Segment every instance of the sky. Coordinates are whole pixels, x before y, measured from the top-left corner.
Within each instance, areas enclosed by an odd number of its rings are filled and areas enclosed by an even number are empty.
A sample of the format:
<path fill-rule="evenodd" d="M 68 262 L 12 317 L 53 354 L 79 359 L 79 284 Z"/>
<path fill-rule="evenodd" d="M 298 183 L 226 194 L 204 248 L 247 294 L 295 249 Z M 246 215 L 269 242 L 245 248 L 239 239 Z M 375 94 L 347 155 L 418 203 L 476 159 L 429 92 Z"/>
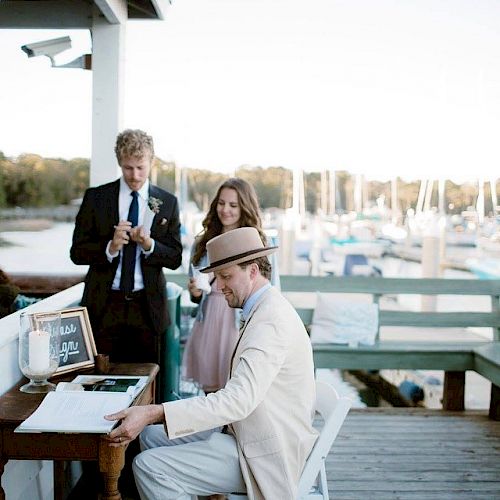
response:
<path fill-rule="evenodd" d="M 313 171 L 328 169 L 363 173 L 369 178 L 420 178 L 426 176 L 452 178 L 499 177 L 500 167 L 500 7 L 497 0 L 173 0 L 164 21 L 128 22 L 127 39 L 124 127 L 142 128 L 153 135 L 158 157 L 186 166 L 230 173 L 241 165 L 285 167 Z M 69 34 L 74 48 L 58 57 L 60 64 L 91 50 L 90 34 L 84 30 L 0 30 L 0 151 L 11 157 L 27 152 L 54 157 L 91 157 L 91 72 L 77 69 L 53 69 L 47 57 L 28 58 L 19 48 L 23 44 Z"/>

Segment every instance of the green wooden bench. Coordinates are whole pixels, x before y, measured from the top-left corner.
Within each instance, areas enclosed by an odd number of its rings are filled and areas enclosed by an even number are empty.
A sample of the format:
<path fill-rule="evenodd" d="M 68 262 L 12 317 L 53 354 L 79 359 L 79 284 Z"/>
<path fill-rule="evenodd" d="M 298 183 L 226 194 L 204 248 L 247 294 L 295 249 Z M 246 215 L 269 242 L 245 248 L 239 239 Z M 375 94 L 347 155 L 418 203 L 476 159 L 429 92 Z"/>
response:
<path fill-rule="evenodd" d="M 314 300 L 306 300 L 317 293 L 364 294 L 371 295 L 373 302 L 380 304 L 381 298 L 408 295 L 434 295 L 486 296 L 490 298 L 489 311 L 422 312 L 397 309 L 389 310 L 381 308 L 379 312 L 379 330 L 374 346 L 351 346 L 333 344 L 317 344 L 313 346 L 315 366 L 319 368 L 333 368 L 359 370 L 400 369 L 417 369 L 440 370 L 445 371 L 443 402 L 443 410 L 464 410 L 465 371 L 475 370 L 492 382 L 490 417 L 500 419 L 500 280 L 429 279 L 364 277 L 319 277 L 287 275 L 280 277 L 282 291 L 291 301 L 306 326 L 311 325 L 314 309 Z M 465 331 L 469 327 L 493 328 L 493 341 Z M 397 340 L 386 340 L 379 332 L 386 326 L 400 331 Z M 167 279 L 186 287 L 187 275 L 167 275 Z M 411 327 L 418 332 L 422 331 L 422 339 L 405 337 L 405 327 Z M 442 337 L 441 332 L 449 333 L 447 340 L 429 340 L 429 334 Z"/>
<path fill-rule="evenodd" d="M 489 379 L 492 383 L 490 414 L 493 418 L 499 413 L 500 361 L 500 280 L 431 279 L 352 277 L 322 277 L 282 276 L 281 280 L 282 292 L 316 293 L 369 294 L 377 304 L 383 296 L 422 295 L 490 296 L 490 311 L 425 312 L 401 310 L 385 310 L 381 308 L 379 312 L 379 331 L 377 335 L 375 345 L 351 347 L 346 345 L 326 344 L 313 345 L 315 366 L 319 368 L 361 369 L 366 370 L 391 369 L 424 369 L 441 370 L 445 371 L 443 408 L 449 410 L 464 410 L 465 371 L 474 370 Z M 493 328 L 493 342 L 478 336 L 475 340 L 464 339 L 465 329 L 470 327 Z M 397 340 L 385 340 L 380 334 L 380 328 L 385 326 L 400 327 L 402 333 Z M 305 325 L 311 325 L 314 308 L 301 305 L 297 300 L 296 308 Z M 449 340 L 429 340 L 429 335 L 448 328 L 458 329 Z M 415 327 L 422 331 L 422 340 L 408 340 L 404 338 L 404 327 Z"/>
<path fill-rule="evenodd" d="M 496 341 L 497 342 L 492 342 L 474 349 L 475 361 L 475 371 L 492 382 L 490 406 L 489 416 L 493 419 L 500 420 L 500 342 Z"/>

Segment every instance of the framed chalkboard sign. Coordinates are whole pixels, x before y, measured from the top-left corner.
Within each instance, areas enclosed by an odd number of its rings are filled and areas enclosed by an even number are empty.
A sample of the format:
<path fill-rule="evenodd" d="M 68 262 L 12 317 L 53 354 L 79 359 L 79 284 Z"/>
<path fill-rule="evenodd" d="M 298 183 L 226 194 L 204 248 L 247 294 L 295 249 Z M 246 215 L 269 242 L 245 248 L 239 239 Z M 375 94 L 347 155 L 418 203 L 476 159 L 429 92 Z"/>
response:
<path fill-rule="evenodd" d="M 61 334 L 59 366 L 56 372 L 58 374 L 69 372 L 75 370 L 94 366 L 94 358 L 97 354 L 94 340 L 86 307 L 78 307 L 59 311 L 61 314 L 61 321 L 60 330 Z"/>

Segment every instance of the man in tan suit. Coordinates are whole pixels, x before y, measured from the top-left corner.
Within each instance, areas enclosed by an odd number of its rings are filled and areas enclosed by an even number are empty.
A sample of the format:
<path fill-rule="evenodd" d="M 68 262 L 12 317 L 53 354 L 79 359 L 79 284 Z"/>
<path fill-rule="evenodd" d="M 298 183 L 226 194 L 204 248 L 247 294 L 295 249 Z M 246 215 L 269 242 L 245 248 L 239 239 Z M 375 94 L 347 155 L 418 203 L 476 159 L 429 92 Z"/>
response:
<path fill-rule="evenodd" d="M 266 256 L 275 251 L 277 247 L 264 247 L 255 228 L 246 227 L 233 230 L 210 240 L 207 249 L 211 265 L 202 272 L 215 272 L 218 285 L 230 306 L 243 309 L 244 324 L 231 362 L 230 377 L 224 388 L 209 395 L 155 405 L 129 408 L 106 418 L 123 421 L 109 436 L 111 446 L 126 445 L 141 432 L 141 446 L 144 451 L 134 460 L 134 474 L 142 499 L 187 499 L 194 495 L 208 495 L 218 493 L 246 492 L 250 499 L 289 500 L 296 498 L 298 483 L 303 467 L 317 436 L 312 424 L 315 389 L 311 344 L 302 323 L 292 306 L 269 282 L 271 267 Z"/>

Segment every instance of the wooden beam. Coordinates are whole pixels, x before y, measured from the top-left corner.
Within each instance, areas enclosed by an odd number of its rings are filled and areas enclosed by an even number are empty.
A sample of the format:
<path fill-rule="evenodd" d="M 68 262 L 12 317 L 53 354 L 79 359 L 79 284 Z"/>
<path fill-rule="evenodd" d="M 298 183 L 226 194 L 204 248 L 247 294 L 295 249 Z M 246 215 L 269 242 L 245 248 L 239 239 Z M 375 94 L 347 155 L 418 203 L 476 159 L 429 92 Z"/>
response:
<path fill-rule="evenodd" d="M 85 276 L 84 274 L 78 274 L 61 276 L 45 275 L 15 274 L 8 274 L 14 284 L 20 288 L 21 292 L 26 295 L 40 297 L 46 297 L 62 291 L 84 280 Z"/>
<path fill-rule="evenodd" d="M 78 29 L 91 28 L 92 24 L 92 3 L 80 0 L 55 0 L 35 1 L 19 1 L 5 0 L 0 2 L 0 28 L 19 29 L 37 29 L 41 28 L 52 29 Z"/>
<path fill-rule="evenodd" d="M 128 20 L 127 3 L 125 0 L 94 0 L 96 4 L 106 19 L 110 24 L 119 24 L 124 23 Z"/>
<path fill-rule="evenodd" d="M 489 413 L 489 418 L 493 420 L 500 420 L 500 388 L 494 384 L 492 384 L 491 389 L 491 393 Z"/>
<path fill-rule="evenodd" d="M 465 390 L 465 371 L 446 371 L 445 373 L 443 393 L 443 410 L 454 411 L 463 411 L 465 408 L 464 402 Z"/>

